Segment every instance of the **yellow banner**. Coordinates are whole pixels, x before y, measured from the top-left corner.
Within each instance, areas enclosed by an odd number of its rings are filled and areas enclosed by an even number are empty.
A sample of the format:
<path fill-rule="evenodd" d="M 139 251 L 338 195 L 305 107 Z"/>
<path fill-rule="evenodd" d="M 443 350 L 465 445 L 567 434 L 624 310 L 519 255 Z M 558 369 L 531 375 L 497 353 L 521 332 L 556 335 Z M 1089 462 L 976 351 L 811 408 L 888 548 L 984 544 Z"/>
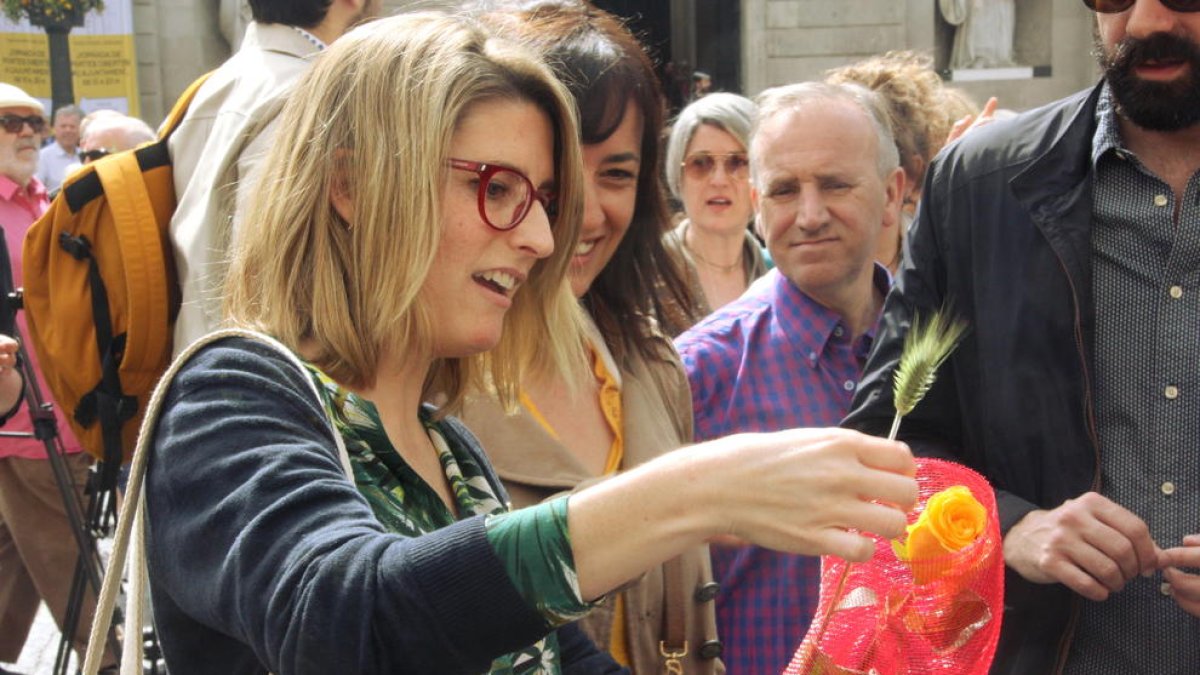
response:
<path fill-rule="evenodd" d="M 71 67 L 74 102 L 88 112 L 101 109 L 111 109 L 135 116 L 139 115 L 137 64 L 134 43 L 132 0 L 105 0 L 105 10 L 88 11 L 82 26 L 70 30 L 67 41 Z M 52 93 L 49 40 L 43 29 L 31 25 L 26 17 L 14 22 L 0 14 L 0 81 L 13 83 L 40 100 L 49 113 Z"/>
<path fill-rule="evenodd" d="M 0 36 L 0 81 L 11 83 L 19 87 L 35 98 L 46 99 L 51 98 L 51 85 L 49 67 L 49 53 L 48 40 L 45 34 L 5 33 Z"/>
<path fill-rule="evenodd" d="M 116 99 L 128 101 L 128 115 L 139 116 L 139 99 L 137 89 L 136 62 L 133 35 L 81 35 L 71 34 L 69 38 L 74 91 L 75 98 L 85 110 L 95 109 L 101 107 L 113 107 Z"/>

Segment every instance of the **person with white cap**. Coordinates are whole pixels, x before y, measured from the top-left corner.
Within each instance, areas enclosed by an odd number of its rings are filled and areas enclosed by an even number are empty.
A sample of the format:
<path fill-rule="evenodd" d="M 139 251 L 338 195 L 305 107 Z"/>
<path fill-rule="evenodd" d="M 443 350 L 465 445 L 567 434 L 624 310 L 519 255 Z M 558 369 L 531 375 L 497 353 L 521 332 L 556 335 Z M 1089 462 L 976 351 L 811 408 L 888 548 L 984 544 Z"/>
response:
<path fill-rule="evenodd" d="M 0 662 L 11 663 L 18 660 L 41 601 L 45 601 L 60 628 L 66 611 L 78 550 L 43 442 L 30 437 L 0 439 Z M 46 127 L 44 105 L 14 85 L 0 82 L 0 226 L 4 231 L 4 250 L 0 256 L 0 291 L 4 297 L 21 278 L 21 249 L 26 230 L 49 207 L 46 187 L 36 178 L 42 134 Z M 0 312 L 0 411 L 0 423 L 7 422 L 4 431 L 30 432 L 33 426 L 27 409 L 20 406 L 21 378 L 16 371 L 16 342 L 12 340 L 14 324 L 25 330 L 24 319 L 7 308 Z M 67 467 L 76 490 L 81 493 L 91 461 L 72 434 L 60 409 L 54 409 Z M 88 596 L 78 625 L 90 626 L 95 596 Z M 78 630 L 74 643 L 80 654 L 86 645 L 86 633 Z M 34 371 L 40 373 L 34 353 L 26 351 Z M 44 382 L 39 383 L 43 392 L 50 391 Z M 0 674 L 13 672 L 0 665 Z"/>

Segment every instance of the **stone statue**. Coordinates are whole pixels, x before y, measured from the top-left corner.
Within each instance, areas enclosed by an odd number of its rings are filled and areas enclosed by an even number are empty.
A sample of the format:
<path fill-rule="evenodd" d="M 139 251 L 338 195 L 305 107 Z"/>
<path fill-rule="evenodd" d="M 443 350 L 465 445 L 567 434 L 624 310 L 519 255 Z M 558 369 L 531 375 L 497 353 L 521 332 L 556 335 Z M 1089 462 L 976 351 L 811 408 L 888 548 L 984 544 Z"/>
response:
<path fill-rule="evenodd" d="M 1015 0 L 937 0 L 943 18 L 956 29 L 950 63 L 951 69 L 995 68 L 1014 66 L 1013 51 L 1015 24 Z"/>

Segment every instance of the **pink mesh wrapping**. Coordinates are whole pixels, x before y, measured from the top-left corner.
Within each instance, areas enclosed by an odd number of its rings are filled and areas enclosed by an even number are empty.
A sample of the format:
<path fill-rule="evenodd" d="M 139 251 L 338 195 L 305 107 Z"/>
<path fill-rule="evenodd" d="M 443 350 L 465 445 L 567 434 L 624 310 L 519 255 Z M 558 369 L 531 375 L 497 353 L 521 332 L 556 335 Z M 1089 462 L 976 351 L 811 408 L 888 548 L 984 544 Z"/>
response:
<path fill-rule="evenodd" d="M 809 631 L 784 675 L 868 674 L 891 675 L 985 675 L 991 665 L 999 636 L 1003 604 L 1003 562 L 998 518 L 993 490 L 984 477 L 966 467 L 951 462 L 918 458 L 919 503 L 909 515 L 909 523 L 914 523 L 931 496 L 953 485 L 966 486 L 987 511 L 987 528 L 974 543 L 961 550 L 921 563 L 908 563 L 897 558 L 890 541 L 876 537 L 876 551 L 871 561 L 849 565 L 849 573 L 843 578 L 848 562 L 834 556 L 823 556 L 819 606 Z"/>

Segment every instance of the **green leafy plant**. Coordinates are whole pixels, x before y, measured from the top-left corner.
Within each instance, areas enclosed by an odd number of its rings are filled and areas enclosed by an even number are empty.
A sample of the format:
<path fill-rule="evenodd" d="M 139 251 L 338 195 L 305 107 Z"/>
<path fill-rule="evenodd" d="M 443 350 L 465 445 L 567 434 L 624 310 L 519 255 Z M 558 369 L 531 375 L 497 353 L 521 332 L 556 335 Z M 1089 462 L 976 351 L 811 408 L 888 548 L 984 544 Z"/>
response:
<path fill-rule="evenodd" d="M 73 19 L 83 16 L 93 10 L 104 11 L 104 0 L 1 0 L 3 15 L 13 22 L 17 22 L 27 17 L 32 25 L 41 26 L 49 24 L 69 24 Z"/>

